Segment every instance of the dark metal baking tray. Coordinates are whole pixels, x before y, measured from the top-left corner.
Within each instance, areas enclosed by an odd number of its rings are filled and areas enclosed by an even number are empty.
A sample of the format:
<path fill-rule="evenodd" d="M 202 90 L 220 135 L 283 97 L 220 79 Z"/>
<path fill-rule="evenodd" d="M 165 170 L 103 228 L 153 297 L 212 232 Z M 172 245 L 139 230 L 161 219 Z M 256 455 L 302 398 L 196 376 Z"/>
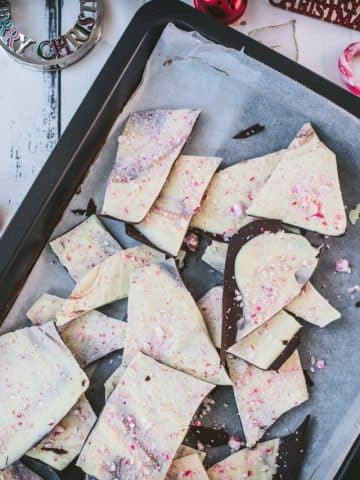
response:
<path fill-rule="evenodd" d="M 214 42 L 239 50 L 245 47 L 248 55 L 293 79 L 338 105 L 359 118 L 360 114 L 360 99 L 312 72 L 244 35 L 218 22 L 175 0 L 154 0 L 139 10 L 125 32 L 64 133 L 2 237 L 0 241 L 0 325 L 6 316 L 19 293 L 28 275 L 67 206 L 102 146 L 118 114 L 138 85 L 148 59 L 165 26 L 170 22 L 186 30 L 195 30 Z M 360 454 L 360 439 L 358 439 L 336 478 L 342 480 L 360 477 L 349 468 Z"/>

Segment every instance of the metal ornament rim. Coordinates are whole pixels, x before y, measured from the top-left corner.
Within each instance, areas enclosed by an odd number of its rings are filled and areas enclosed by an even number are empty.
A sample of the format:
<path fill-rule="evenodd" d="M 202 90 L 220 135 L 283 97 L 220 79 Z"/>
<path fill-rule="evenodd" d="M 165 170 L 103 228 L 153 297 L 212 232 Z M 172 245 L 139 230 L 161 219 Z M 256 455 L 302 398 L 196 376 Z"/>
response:
<path fill-rule="evenodd" d="M 0 36 L 0 46 L 6 54 L 18 63 L 30 69 L 40 71 L 56 71 L 66 68 L 80 60 L 89 53 L 100 40 L 102 33 L 102 27 L 104 16 L 104 0 L 95 0 L 91 3 L 96 4 L 96 13 L 94 16 L 94 25 L 85 42 L 80 45 L 77 49 L 63 56 L 52 59 L 43 59 L 26 56 L 26 52 L 20 54 L 10 48 L 3 40 Z M 66 33 L 54 38 L 61 39 Z M 82 14 L 80 1 L 80 9 L 79 16 Z M 14 26 L 16 27 L 15 21 Z"/>

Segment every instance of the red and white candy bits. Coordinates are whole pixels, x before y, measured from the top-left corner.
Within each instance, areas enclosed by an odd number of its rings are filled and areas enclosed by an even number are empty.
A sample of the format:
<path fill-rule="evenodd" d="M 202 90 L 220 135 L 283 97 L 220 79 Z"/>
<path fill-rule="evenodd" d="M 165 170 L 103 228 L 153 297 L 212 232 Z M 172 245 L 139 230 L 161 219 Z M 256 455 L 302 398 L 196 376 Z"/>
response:
<path fill-rule="evenodd" d="M 353 67 L 352 62 L 355 56 L 360 55 L 360 42 L 354 42 L 347 47 L 338 61 L 338 67 L 341 78 L 347 88 L 353 93 L 358 96 L 360 96 L 360 78 L 357 78 L 353 71 Z"/>

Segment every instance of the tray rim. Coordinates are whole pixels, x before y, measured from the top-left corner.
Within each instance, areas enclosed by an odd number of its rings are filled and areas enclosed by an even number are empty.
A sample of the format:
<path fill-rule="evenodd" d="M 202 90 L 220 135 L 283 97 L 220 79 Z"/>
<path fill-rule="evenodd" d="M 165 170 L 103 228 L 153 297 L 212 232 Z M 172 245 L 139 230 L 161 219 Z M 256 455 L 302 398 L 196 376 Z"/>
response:
<path fill-rule="evenodd" d="M 360 120 L 360 99 L 346 90 L 284 56 L 241 33 L 211 18 L 200 13 L 191 7 L 177 0 L 152 0 L 138 10 L 125 31 L 44 165 L 24 199 L 0 238 L 0 325 L 13 305 L 25 282 L 27 277 L 72 197 L 86 174 L 102 145 L 98 145 L 97 151 L 88 152 L 92 139 L 96 133 L 96 122 L 116 87 L 123 79 L 147 36 L 156 29 L 163 29 L 170 22 L 188 30 L 195 30 L 213 42 L 237 49 L 245 48 L 246 54 L 301 84 L 347 111 Z M 337 475 L 336 480 L 345 480 L 349 467 L 356 456 L 360 456 L 360 435 L 349 453 Z M 55 209 L 51 211 L 49 203 L 54 203 L 54 197 L 61 198 Z M 112 123 L 106 127 L 110 131 Z M 71 186 L 66 184 L 71 178 Z"/>

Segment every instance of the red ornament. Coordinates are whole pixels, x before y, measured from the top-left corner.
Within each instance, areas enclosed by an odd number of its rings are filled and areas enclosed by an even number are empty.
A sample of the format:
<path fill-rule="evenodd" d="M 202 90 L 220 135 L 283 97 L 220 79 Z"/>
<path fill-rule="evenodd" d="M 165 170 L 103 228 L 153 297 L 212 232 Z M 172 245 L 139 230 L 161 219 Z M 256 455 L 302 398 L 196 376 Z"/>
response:
<path fill-rule="evenodd" d="M 244 13 L 246 9 L 247 4 L 247 0 L 194 0 L 194 4 L 197 9 L 203 13 L 214 16 L 219 19 L 228 24 L 236 22 Z"/>

